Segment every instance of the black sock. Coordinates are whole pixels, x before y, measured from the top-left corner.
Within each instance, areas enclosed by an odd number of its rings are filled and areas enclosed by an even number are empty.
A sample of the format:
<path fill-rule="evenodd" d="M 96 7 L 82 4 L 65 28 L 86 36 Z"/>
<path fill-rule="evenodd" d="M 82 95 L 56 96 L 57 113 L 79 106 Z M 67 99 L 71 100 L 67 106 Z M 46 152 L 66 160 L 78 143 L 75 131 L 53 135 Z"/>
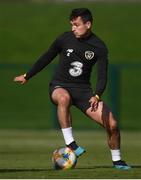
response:
<path fill-rule="evenodd" d="M 72 150 L 76 150 L 78 147 L 78 146 L 74 140 L 73 142 L 66 146 L 68 147 L 72 149 Z"/>

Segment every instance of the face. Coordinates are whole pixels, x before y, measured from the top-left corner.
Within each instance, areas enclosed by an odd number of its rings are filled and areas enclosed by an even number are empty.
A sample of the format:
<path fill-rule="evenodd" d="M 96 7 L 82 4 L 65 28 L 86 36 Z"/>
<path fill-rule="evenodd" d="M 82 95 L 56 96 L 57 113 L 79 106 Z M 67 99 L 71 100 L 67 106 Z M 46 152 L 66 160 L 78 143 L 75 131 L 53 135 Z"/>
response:
<path fill-rule="evenodd" d="M 91 22 L 89 21 L 88 20 L 85 24 L 83 21 L 81 17 L 78 17 L 74 19 L 70 22 L 72 27 L 72 31 L 76 37 L 77 38 L 81 38 L 87 36 L 87 35 L 90 31 L 91 27 Z"/>

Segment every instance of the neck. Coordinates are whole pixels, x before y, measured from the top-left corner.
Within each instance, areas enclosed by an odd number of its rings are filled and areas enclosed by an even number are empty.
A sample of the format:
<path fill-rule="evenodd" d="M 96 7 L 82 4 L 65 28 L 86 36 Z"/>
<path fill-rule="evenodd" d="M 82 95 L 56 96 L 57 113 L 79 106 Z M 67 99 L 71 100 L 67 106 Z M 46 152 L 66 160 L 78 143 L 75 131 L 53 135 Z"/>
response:
<path fill-rule="evenodd" d="M 90 31 L 87 32 L 87 33 L 79 38 L 77 38 L 81 41 L 82 39 L 82 41 L 87 39 L 91 36 L 92 32 Z"/>
<path fill-rule="evenodd" d="M 80 38 L 86 38 L 90 36 L 92 32 L 90 31 L 89 31 Z"/>

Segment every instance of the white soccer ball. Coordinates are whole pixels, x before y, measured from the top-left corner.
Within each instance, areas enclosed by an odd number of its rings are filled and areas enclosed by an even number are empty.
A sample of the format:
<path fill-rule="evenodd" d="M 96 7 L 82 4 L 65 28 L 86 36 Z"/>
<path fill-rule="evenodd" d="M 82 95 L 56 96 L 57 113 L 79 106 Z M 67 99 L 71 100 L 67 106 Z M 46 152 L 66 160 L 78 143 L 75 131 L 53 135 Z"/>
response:
<path fill-rule="evenodd" d="M 63 169 L 61 170 L 70 169 L 74 168 L 77 162 L 77 158 L 74 152 L 74 151 L 67 147 L 63 147 L 65 148 L 60 148 L 55 150 L 53 153 L 52 159 L 53 165 L 56 170 Z"/>

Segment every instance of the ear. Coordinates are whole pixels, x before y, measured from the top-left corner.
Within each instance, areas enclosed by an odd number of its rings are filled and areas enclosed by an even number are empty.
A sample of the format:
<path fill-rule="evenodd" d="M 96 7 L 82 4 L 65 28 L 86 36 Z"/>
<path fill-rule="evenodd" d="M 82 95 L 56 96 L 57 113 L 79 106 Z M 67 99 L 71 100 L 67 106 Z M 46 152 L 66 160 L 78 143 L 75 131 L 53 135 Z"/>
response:
<path fill-rule="evenodd" d="M 92 25 L 90 21 L 87 21 L 86 23 L 87 29 L 90 29 Z"/>

